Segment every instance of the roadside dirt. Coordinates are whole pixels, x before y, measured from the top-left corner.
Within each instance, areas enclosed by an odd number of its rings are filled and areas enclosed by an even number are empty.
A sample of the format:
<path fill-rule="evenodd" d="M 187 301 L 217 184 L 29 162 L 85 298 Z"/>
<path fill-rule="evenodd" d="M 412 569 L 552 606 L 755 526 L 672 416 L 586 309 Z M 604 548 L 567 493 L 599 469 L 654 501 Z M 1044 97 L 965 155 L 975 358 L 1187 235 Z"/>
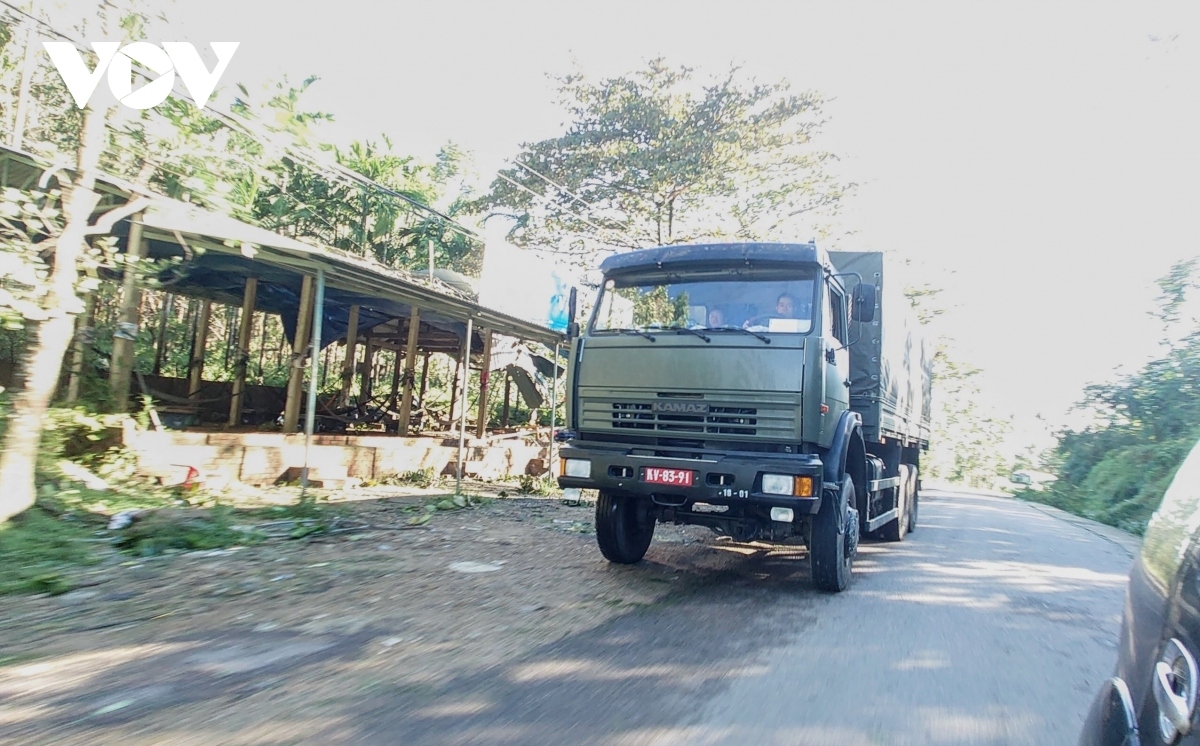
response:
<path fill-rule="evenodd" d="M 478 508 L 436 514 L 426 527 L 400 529 L 413 514 L 404 509 L 427 498 L 399 497 L 351 502 L 346 506 L 347 524 L 366 522 L 376 529 L 302 541 L 278 541 L 247 547 L 145 559 L 117 556 L 85 573 L 84 587 L 58 597 L 6 597 L 0 637 L 0 743 L 282 743 L 339 741 L 364 702 L 424 701 L 452 682 L 479 676 L 536 648 L 597 627 L 618 615 L 671 600 L 693 582 L 742 559 L 754 550 L 723 545 L 708 530 L 660 525 L 646 562 L 628 568 L 605 563 L 595 546 L 591 505 L 567 506 L 557 498 L 499 497 Z M 465 716 L 473 704 L 440 702 L 440 708 L 461 706 Z"/>

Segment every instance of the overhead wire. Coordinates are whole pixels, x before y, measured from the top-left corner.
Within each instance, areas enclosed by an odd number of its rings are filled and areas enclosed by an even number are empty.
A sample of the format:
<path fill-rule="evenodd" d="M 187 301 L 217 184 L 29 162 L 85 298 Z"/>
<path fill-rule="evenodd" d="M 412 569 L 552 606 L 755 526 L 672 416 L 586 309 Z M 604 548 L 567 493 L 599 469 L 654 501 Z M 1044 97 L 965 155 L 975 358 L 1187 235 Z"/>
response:
<path fill-rule="evenodd" d="M 594 205 L 584 200 L 572 191 L 524 163 L 512 158 L 509 162 L 531 173 L 540 179 L 561 192 L 566 194 L 579 203 L 583 205 L 591 211 L 596 209 Z M 622 221 L 616 221 L 623 228 L 629 227 Z"/>

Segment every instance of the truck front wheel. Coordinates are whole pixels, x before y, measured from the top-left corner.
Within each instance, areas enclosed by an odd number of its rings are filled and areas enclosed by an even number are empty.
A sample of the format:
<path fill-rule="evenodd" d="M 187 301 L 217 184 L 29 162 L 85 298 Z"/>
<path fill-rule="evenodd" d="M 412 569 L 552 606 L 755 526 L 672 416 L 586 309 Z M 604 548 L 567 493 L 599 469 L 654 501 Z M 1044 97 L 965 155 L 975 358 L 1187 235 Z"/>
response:
<path fill-rule="evenodd" d="M 839 491 L 827 493 L 817 514 L 813 517 L 810 550 L 812 579 L 818 589 L 831 592 L 841 592 L 850 585 L 853 556 L 856 552 L 859 529 L 857 511 L 850 508 L 855 504 L 855 489 L 850 477 L 846 475 Z"/>
<path fill-rule="evenodd" d="M 652 540 L 656 518 L 630 497 L 600 491 L 596 506 L 596 532 L 598 545 L 604 557 L 611 562 L 622 564 L 635 564 L 643 558 Z"/>

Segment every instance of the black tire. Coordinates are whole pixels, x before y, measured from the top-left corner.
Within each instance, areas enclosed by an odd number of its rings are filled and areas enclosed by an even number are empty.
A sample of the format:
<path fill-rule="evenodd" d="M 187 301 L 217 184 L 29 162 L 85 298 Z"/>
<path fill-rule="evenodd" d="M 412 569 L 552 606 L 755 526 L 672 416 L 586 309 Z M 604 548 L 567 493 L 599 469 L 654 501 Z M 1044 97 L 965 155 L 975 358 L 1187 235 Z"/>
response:
<path fill-rule="evenodd" d="M 828 492 L 812 524 L 812 536 L 810 549 L 812 580 L 818 589 L 830 592 L 841 592 L 851 584 L 853 558 L 857 550 L 859 530 L 857 510 L 852 507 L 855 503 L 855 489 L 850 477 L 846 476 L 838 493 Z"/>
<path fill-rule="evenodd" d="M 908 530 L 909 519 L 907 514 L 908 510 L 911 479 L 911 469 L 906 465 L 900 465 L 899 470 L 900 483 L 896 489 L 898 500 L 898 511 L 897 518 L 879 529 L 877 533 L 880 539 L 889 542 L 898 542 L 903 540 Z"/>
<path fill-rule="evenodd" d="M 908 521 L 908 532 L 912 533 L 916 530 L 918 523 L 919 508 L 918 479 L 918 469 L 914 466 L 910 466 L 910 475 Z"/>
<path fill-rule="evenodd" d="M 611 562 L 621 564 L 635 564 L 643 558 L 652 540 L 655 522 L 654 517 L 634 499 L 606 492 L 600 492 L 596 506 L 596 528 L 597 542 L 604 557 Z"/>

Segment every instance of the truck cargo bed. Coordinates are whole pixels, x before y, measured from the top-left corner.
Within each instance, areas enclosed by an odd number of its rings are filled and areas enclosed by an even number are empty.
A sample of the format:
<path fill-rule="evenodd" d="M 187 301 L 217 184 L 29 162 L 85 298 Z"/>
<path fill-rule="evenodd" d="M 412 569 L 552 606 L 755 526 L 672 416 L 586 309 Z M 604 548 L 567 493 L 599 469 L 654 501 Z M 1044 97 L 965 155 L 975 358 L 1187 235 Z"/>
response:
<path fill-rule="evenodd" d="M 928 445 L 931 429 L 931 381 L 934 350 L 928 342 L 905 294 L 902 280 L 890 257 L 880 252 L 829 252 L 830 259 L 840 273 L 858 273 L 864 282 L 876 285 L 878 289 L 878 303 L 874 320 L 865 324 L 853 320 L 849 328 L 851 380 L 850 405 L 863 419 L 864 437 L 870 442 L 889 437 L 910 444 Z M 842 278 L 849 288 L 854 286 L 854 278 Z"/>

